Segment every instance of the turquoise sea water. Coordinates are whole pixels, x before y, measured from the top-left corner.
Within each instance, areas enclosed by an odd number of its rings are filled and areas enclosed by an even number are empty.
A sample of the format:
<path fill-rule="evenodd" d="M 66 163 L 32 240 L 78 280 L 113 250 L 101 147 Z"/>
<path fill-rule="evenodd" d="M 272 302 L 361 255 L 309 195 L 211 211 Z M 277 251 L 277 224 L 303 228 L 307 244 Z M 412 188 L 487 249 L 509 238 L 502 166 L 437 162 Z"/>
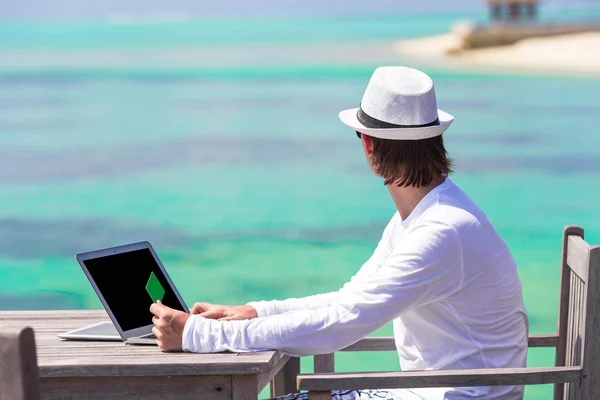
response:
<path fill-rule="evenodd" d="M 53 309 L 100 308 L 100 304 L 73 257 L 74 253 L 141 240 L 151 240 L 187 303 L 202 301 L 235 304 L 253 300 L 301 296 L 337 289 L 370 255 L 395 207 L 382 184 L 368 170 L 356 136 L 337 120 L 337 111 L 357 105 L 373 68 L 382 63 L 413 64 L 372 49 L 393 40 L 442 33 L 459 19 L 484 19 L 481 15 L 432 15 L 211 20 L 176 23 L 138 23 L 4 24 L 0 29 L 0 309 Z M 600 165 L 598 123 L 600 80 L 525 77 L 447 72 L 439 67 L 432 71 L 440 106 L 457 119 L 444 138 L 457 167 L 452 179 L 479 203 L 510 246 L 518 262 L 533 334 L 555 331 L 561 232 L 567 223 L 584 226 L 588 241 L 600 244 Z M 396 354 L 340 354 L 337 364 L 339 371 L 386 370 L 399 368 Z M 551 365 L 551 352 L 531 350 L 530 365 Z M 550 387 L 528 388 L 527 399 L 547 399 Z M 589 17 L 594 11 L 565 13 L 574 18 Z M 556 18 L 556 11 L 548 11 L 542 18 Z M 391 334 L 389 326 L 376 334 Z"/>

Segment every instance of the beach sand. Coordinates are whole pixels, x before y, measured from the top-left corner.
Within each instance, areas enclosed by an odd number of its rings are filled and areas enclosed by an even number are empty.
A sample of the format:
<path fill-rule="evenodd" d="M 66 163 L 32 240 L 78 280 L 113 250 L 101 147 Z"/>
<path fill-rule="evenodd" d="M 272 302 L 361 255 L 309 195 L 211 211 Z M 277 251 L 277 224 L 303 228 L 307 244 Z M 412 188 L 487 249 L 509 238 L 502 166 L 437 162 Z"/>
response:
<path fill-rule="evenodd" d="M 516 74 L 528 74 L 562 76 L 600 77 L 600 32 L 582 33 L 540 38 L 525 39 L 512 45 L 466 50 L 461 49 L 461 39 L 458 33 L 454 32 L 438 36 L 397 42 L 394 47 L 398 53 L 403 56 L 427 65 L 473 71 L 498 72 Z"/>

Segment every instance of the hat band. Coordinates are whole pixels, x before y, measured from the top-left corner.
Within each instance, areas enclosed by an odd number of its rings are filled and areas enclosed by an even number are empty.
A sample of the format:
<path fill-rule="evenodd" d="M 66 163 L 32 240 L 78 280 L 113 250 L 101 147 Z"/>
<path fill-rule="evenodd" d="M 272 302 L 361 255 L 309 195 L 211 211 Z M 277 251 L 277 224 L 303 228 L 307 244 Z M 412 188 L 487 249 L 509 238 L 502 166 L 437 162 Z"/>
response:
<path fill-rule="evenodd" d="M 372 117 L 367 114 L 359 107 L 357 114 L 357 118 L 359 122 L 363 125 L 368 128 L 375 129 L 382 129 L 405 128 L 413 128 L 434 126 L 440 124 L 438 117 L 433 122 L 425 124 L 419 125 L 400 125 L 386 122 Z"/>

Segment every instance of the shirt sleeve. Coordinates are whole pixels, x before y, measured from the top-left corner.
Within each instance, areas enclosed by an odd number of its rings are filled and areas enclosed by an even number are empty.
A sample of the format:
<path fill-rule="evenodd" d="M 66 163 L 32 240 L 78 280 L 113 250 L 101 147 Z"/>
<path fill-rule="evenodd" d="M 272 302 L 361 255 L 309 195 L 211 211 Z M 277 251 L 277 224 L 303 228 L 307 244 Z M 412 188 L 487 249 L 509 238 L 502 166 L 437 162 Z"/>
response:
<path fill-rule="evenodd" d="M 184 330 L 183 351 L 206 353 L 226 351 L 242 352 L 275 349 L 293 356 L 300 356 L 330 353 L 352 344 L 378 329 L 408 310 L 445 298 L 458 290 L 462 281 L 462 248 L 458 234 L 452 227 L 438 223 L 430 223 L 415 228 L 374 274 L 366 276 L 338 297 L 336 302 L 317 309 L 303 309 L 286 312 L 282 314 L 242 321 L 217 321 L 195 316 L 189 318 Z"/>
<path fill-rule="evenodd" d="M 340 290 L 328 293 L 321 294 L 300 298 L 290 298 L 282 301 L 276 300 L 251 302 L 247 304 L 251 306 L 256 310 L 259 317 L 264 317 L 281 314 L 296 310 L 312 310 L 327 307 L 338 302 L 338 299 L 353 288 L 361 286 L 361 282 L 374 274 L 381 266 L 390 254 L 390 242 L 394 227 L 398 214 L 396 213 L 385 228 L 377 247 L 371 257 L 367 260 L 356 274 Z"/>

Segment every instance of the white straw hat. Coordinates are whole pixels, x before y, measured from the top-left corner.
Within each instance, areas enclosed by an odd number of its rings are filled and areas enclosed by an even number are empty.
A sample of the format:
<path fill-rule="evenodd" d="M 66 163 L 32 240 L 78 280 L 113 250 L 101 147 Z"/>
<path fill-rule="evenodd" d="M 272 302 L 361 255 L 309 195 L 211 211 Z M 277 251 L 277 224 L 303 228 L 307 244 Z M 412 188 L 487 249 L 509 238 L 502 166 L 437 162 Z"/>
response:
<path fill-rule="evenodd" d="M 430 77 L 422 71 L 410 68 L 398 66 L 391 67 L 380 67 L 375 70 L 364 93 L 360 107 L 342 111 L 339 115 L 341 121 L 356 131 L 378 138 L 400 140 L 416 140 L 429 138 L 441 135 L 450 125 L 454 120 L 453 116 L 438 109 L 433 83 Z"/>

